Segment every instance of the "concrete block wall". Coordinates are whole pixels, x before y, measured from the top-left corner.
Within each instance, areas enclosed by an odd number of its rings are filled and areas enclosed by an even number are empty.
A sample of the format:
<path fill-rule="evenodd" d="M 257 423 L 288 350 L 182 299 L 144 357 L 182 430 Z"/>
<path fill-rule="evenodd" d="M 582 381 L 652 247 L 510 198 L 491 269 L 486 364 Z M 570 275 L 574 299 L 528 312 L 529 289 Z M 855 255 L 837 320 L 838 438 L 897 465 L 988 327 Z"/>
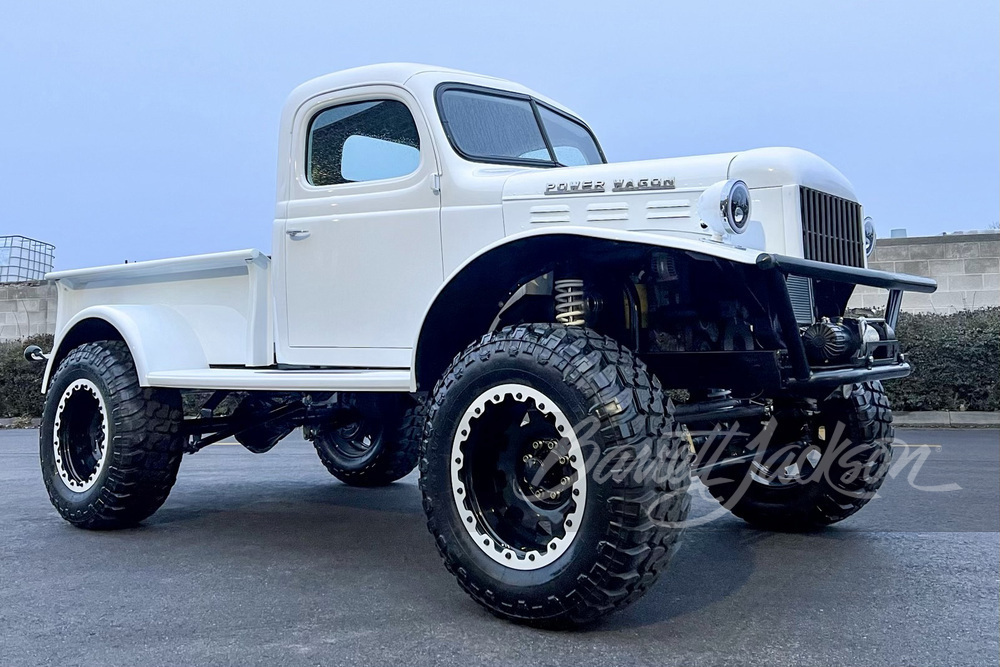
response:
<path fill-rule="evenodd" d="M 869 268 L 918 275 L 934 278 L 938 283 L 938 290 L 935 294 L 904 293 L 902 309 L 909 312 L 949 313 L 961 310 L 1000 306 L 1000 233 L 977 233 L 924 237 L 878 239 L 875 251 L 869 259 Z M 858 285 L 849 303 L 850 308 L 884 308 L 888 294 L 884 290 Z"/>
<path fill-rule="evenodd" d="M 16 340 L 32 335 L 43 333 L 54 333 L 56 313 L 56 288 L 53 283 L 43 282 L 23 282 L 21 283 L 0 283 L 0 341 Z"/>

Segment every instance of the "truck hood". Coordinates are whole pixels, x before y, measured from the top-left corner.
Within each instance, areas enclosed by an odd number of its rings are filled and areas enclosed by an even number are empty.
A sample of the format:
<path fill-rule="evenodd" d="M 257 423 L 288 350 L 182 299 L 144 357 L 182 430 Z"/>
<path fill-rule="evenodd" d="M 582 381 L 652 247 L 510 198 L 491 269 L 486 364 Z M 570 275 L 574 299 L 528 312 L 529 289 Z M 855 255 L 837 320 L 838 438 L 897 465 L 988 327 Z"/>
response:
<path fill-rule="evenodd" d="M 752 200 L 751 220 L 744 234 L 726 240 L 742 247 L 800 256 L 803 251 L 797 206 L 789 205 L 789 196 L 802 186 L 857 202 L 853 187 L 838 170 L 812 153 L 792 148 L 764 148 L 735 153 L 552 169 L 535 169 L 516 172 L 506 178 L 502 191 L 504 228 L 507 235 L 555 228 L 566 225 L 588 228 L 600 227 L 626 232 L 649 232 L 679 236 L 691 239 L 708 239 L 713 235 L 698 213 L 699 196 L 712 184 L 731 178 L 743 180 L 751 190 Z"/>
<path fill-rule="evenodd" d="M 848 199 L 857 201 L 854 191 L 848 180 L 828 162 L 807 151 L 791 148 L 762 148 L 740 152 L 538 170 L 527 170 L 513 174 L 506 180 L 503 190 L 504 201 L 535 197 L 552 202 L 564 196 L 637 194 L 700 192 L 718 181 L 733 178 L 743 179 L 751 189 L 796 185 L 802 185 Z"/>
<path fill-rule="evenodd" d="M 532 197 L 536 196 L 548 199 L 585 194 L 639 192 L 642 187 L 648 192 L 671 189 L 684 191 L 703 190 L 719 180 L 725 179 L 730 164 L 739 153 L 725 153 L 712 155 L 603 164 L 540 170 L 530 170 L 517 173 L 508 178 L 503 189 L 503 199 Z M 639 185 L 644 178 L 647 183 Z"/>

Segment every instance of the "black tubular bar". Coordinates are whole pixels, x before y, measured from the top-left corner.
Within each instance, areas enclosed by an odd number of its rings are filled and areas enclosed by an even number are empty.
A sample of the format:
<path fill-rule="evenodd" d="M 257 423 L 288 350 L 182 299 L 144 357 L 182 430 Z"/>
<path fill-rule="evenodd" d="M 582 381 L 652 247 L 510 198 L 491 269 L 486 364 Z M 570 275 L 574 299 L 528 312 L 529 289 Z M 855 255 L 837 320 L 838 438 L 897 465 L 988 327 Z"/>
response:
<path fill-rule="evenodd" d="M 722 420 L 729 421 L 748 418 L 763 418 L 767 413 L 767 409 L 764 405 L 752 404 L 751 405 L 714 409 L 706 408 L 703 412 L 691 411 L 683 413 L 674 413 L 671 417 L 674 422 L 686 424 L 718 421 Z"/>
<path fill-rule="evenodd" d="M 849 368 L 814 372 L 805 380 L 793 379 L 789 380 L 788 387 L 792 393 L 810 393 L 810 390 L 818 388 L 834 388 L 842 385 L 905 377 L 911 373 L 911 366 L 905 362 L 898 362 L 870 368 Z"/>
<path fill-rule="evenodd" d="M 902 298 L 902 291 L 897 289 L 890 290 L 884 318 L 887 325 L 893 329 L 896 328 L 901 308 Z"/>
<path fill-rule="evenodd" d="M 864 285 L 899 291 L 909 291 L 932 293 L 938 288 L 935 280 L 925 277 L 846 266 L 774 254 L 763 253 L 757 257 L 756 263 L 759 268 L 767 270 L 776 269 L 782 273 L 803 276 L 830 281 Z"/>
<path fill-rule="evenodd" d="M 804 348 L 787 287 L 785 274 L 780 271 L 771 271 L 768 276 L 772 298 L 776 301 L 776 313 L 781 330 L 781 336 L 785 344 L 788 354 L 788 359 L 791 366 L 791 374 L 793 378 L 804 380 L 810 378 L 810 367 Z"/>
<path fill-rule="evenodd" d="M 188 436 L 196 436 L 195 441 L 187 443 L 186 452 L 192 453 L 224 439 L 241 433 L 252 428 L 258 428 L 277 420 L 288 418 L 293 418 L 306 411 L 306 407 L 301 402 L 295 401 L 281 406 L 267 413 L 248 419 L 242 419 L 238 420 L 231 417 L 216 417 L 197 419 L 185 419 L 181 425 L 181 430 Z M 210 432 L 212 435 L 203 435 Z"/>

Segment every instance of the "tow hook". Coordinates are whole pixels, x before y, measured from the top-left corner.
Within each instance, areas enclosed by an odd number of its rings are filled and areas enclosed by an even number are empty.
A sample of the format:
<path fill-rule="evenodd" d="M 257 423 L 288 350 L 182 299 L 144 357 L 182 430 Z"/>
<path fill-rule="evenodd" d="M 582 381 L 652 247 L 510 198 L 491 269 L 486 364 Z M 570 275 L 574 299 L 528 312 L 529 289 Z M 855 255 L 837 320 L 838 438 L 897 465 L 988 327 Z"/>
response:
<path fill-rule="evenodd" d="M 47 361 L 49 355 L 45 354 L 39 346 L 35 345 L 31 345 L 26 347 L 23 353 L 26 360 L 30 362 L 40 363 Z"/>

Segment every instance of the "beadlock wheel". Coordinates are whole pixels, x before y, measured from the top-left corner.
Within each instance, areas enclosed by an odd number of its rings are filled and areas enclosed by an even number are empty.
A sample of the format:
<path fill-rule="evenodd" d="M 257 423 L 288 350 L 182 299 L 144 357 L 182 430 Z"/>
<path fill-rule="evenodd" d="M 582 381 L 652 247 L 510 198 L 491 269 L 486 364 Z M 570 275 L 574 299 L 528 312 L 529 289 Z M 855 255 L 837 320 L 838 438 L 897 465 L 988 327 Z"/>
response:
<path fill-rule="evenodd" d="M 76 379 L 63 391 L 57 407 L 53 432 L 53 452 L 56 469 L 61 480 L 72 492 L 82 493 L 93 487 L 107 463 L 109 426 L 106 405 L 98 387 L 88 379 Z"/>
<path fill-rule="evenodd" d="M 663 572 L 682 531 L 688 508 L 689 460 L 685 443 L 668 432 L 662 387 L 631 352 L 612 339 L 580 327 L 541 323 L 507 327 L 484 336 L 457 355 L 432 392 L 428 405 L 420 481 L 429 528 L 446 565 L 461 587 L 479 604 L 500 617 L 551 629 L 591 622 L 639 598 Z"/>
<path fill-rule="evenodd" d="M 140 387 L 133 360 L 126 344 L 121 341 L 97 341 L 74 348 L 59 362 L 48 388 L 39 434 L 39 452 L 42 477 L 51 502 L 63 518 L 74 525 L 90 529 L 108 529 L 131 526 L 151 515 L 164 502 L 175 480 L 183 450 L 184 436 L 180 429 L 183 417 L 180 392 L 173 390 Z"/>
<path fill-rule="evenodd" d="M 587 482 L 583 451 L 571 423 L 553 400 L 537 390 L 522 384 L 505 384 L 487 390 L 471 403 L 462 418 L 453 440 L 450 468 L 453 500 L 464 527 L 481 551 L 501 565 L 518 570 L 534 570 L 548 565 L 566 553 L 575 538 L 584 514 Z"/>

